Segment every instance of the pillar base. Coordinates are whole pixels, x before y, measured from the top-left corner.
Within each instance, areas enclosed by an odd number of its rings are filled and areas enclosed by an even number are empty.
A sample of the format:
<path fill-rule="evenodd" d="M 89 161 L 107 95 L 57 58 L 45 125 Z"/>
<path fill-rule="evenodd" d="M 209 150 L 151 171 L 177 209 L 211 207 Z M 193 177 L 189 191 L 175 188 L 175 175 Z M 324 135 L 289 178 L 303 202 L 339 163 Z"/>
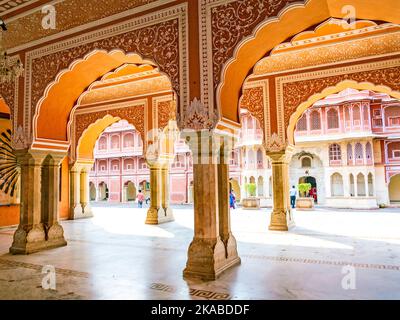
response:
<path fill-rule="evenodd" d="M 64 246 L 68 245 L 63 236 L 63 230 L 62 226 L 57 223 L 49 229 L 48 234 L 49 237 L 46 241 L 46 236 L 45 229 L 43 224 L 34 225 L 30 230 L 25 230 L 23 226 L 19 226 L 14 235 L 14 240 L 12 245 L 8 251 L 12 254 L 29 254 L 41 251 L 55 248 Z"/>
<path fill-rule="evenodd" d="M 151 225 L 156 225 L 169 222 L 174 221 L 173 213 L 171 208 L 165 208 L 167 209 L 161 208 L 158 209 L 154 208 L 149 208 L 147 212 L 147 215 L 145 223 Z"/>
<path fill-rule="evenodd" d="M 232 267 L 240 264 L 240 258 L 237 256 L 226 257 L 226 251 L 225 246 L 221 239 L 197 239 L 195 237 L 189 247 L 188 254 L 188 259 L 186 267 L 182 274 L 185 279 L 199 279 L 205 281 L 211 281 L 217 279 L 223 272 Z"/>
<path fill-rule="evenodd" d="M 287 231 L 295 226 L 295 224 L 292 216 L 292 212 L 288 211 L 288 212 L 283 211 L 285 210 L 274 210 L 271 214 L 271 223 L 269 227 L 270 232 L 271 231 Z"/>
<path fill-rule="evenodd" d="M 86 206 L 85 208 L 82 208 L 81 204 L 77 204 L 79 205 L 76 205 L 72 212 L 72 215 L 71 220 L 83 219 L 88 218 L 92 218 L 93 216 L 93 214 L 90 206 Z"/>
<path fill-rule="evenodd" d="M 231 261 L 235 261 L 235 264 L 240 264 L 241 262 L 241 260 L 238 254 L 237 248 L 237 244 L 236 239 L 231 232 L 227 241 L 225 240 L 224 242 L 226 250 L 226 258 L 229 262 Z"/>

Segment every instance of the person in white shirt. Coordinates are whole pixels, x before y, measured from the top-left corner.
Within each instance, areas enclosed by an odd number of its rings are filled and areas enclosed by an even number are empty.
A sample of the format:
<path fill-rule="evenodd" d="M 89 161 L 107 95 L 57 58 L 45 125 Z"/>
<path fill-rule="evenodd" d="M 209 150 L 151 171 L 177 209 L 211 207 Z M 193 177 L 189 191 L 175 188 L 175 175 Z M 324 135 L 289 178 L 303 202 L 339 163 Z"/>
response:
<path fill-rule="evenodd" d="M 296 198 L 297 194 L 297 190 L 296 190 L 295 186 L 292 186 L 291 190 L 290 188 L 290 199 L 292 208 L 295 208 Z"/>

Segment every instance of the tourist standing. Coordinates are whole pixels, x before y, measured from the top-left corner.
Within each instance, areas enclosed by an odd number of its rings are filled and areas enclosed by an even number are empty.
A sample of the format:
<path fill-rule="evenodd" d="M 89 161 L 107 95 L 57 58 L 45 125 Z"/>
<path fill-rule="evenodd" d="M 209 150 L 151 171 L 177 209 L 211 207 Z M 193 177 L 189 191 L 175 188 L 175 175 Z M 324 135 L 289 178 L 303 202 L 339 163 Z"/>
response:
<path fill-rule="evenodd" d="M 231 190 L 229 194 L 229 196 L 230 208 L 235 209 L 236 207 L 236 199 L 235 195 L 232 190 Z"/>
<path fill-rule="evenodd" d="M 138 207 L 141 208 L 143 207 L 143 202 L 145 199 L 145 197 L 141 190 L 139 190 L 139 192 L 137 196 L 138 203 Z"/>
<path fill-rule="evenodd" d="M 290 197 L 291 207 L 294 208 L 295 208 L 296 198 L 297 194 L 297 190 L 296 190 L 295 186 L 291 186 L 293 187 L 290 190 Z"/>

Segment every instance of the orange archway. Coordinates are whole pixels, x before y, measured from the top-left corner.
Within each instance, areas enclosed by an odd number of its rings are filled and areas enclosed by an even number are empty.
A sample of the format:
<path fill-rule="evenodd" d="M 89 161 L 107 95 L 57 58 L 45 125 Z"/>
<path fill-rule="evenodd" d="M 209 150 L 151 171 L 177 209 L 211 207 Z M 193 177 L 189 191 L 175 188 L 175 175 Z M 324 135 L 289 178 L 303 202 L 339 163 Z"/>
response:
<path fill-rule="evenodd" d="M 69 141 L 67 128 L 71 112 L 84 91 L 94 82 L 102 77 L 102 76 L 111 72 L 126 64 L 131 64 L 137 66 L 139 71 L 140 66 L 147 65 L 155 69 L 155 64 L 151 61 L 142 59 L 138 54 L 126 54 L 119 50 L 115 50 L 108 52 L 101 50 L 95 50 L 81 59 L 76 61 L 66 70 L 59 73 L 55 81 L 48 85 L 43 97 L 39 100 L 33 120 L 33 132 L 34 140 L 32 146 L 44 148 L 55 147 L 65 148 Z"/>
<path fill-rule="evenodd" d="M 215 99 L 222 118 L 228 122 L 234 122 L 239 123 L 239 97 L 241 89 L 246 77 L 258 61 L 277 45 L 281 43 L 290 37 L 299 33 L 332 17 L 341 18 L 346 14 L 341 12 L 343 8 L 349 5 L 346 0 L 310 0 L 303 4 L 294 4 L 285 8 L 277 18 L 270 18 L 263 22 L 254 30 L 253 34 L 242 41 L 237 47 L 234 53 L 234 57 L 227 62 L 224 67 L 221 76 L 221 82 L 218 86 Z M 354 9 L 355 18 L 400 23 L 400 7 L 397 0 L 381 0 L 378 7 L 375 1 L 371 0 L 353 0 L 351 5 Z"/>

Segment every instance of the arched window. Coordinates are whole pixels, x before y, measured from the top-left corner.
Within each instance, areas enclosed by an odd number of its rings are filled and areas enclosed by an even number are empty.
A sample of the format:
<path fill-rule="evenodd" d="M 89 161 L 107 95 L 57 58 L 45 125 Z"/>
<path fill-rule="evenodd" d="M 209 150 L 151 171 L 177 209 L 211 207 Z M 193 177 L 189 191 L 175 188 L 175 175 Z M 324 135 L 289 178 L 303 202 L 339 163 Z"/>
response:
<path fill-rule="evenodd" d="M 346 128 L 350 128 L 351 127 L 350 110 L 349 106 L 347 105 L 344 106 L 345 118 Z"/>
<path fill-rule="evenodd" d="M 120 137 L 117 135 L 113 135 L 111 138 L 111 148 L 114 149 L 119 149 L 120 147 Z"/>
<path fill-rule="evenodd" d="M 134 135 L 132 134 L 126 134 L 124 137 L 124 144 L 123 142 L 124 148 L 132 148 L 134 145 Z"/>
<path fill-rule="evenodd" d="M 344 196 L 343 180 L 342 176 L 338 173 L 334 173 L 331 177 L 331 193 L 332 197 Z"/>
<path fill-rule="evenodd" d="M 327 119 L 328 125 L 327 123 L 328 129 L 334 129 L 339 128 L 339 122 L 338 113 L 336 109 L 329 109 L 329 111 L 327 113 Z"/>
<path fill-rule="evenodd" d="M 311 158 L 309 157 L 303 157 L 301 160 L 302 169 L 303 168 L 310 168 L 312 163 L 311 162 Z"/>
<path fill-rule="evenodd" d="M 107 148 L 107 141 L 106 137 L 101 137 L 99 140 L 99 150 L 106 150 Z"/>
<path fill-rule="evenodd" d="M 262 168 L 263 166 L 263 153 L 261 149 L 258 149 L 257 154 L 257 164 L 258 168 Z"/>
<path fill-rule="evenodd" d="M 249 162 L 249 167 L 252 168 L 255 164 L 255 154 L 253 150 L 249 150 L 248 154 Z"/>
<path fill-rule="evenodd" d="M 372 156 L 373 158 L 372 151 L 372 146 L 370 142 L 369 141 L 366 145 L 366 159 L 368 164 L 372 163 Z"/>
<path fill-rule="evenodd" d="M 360 124 L 360 107 L 358 106 L 354 106 L 353 109 L 353 125 L 355 126 L 359 126 Z"/>
<path fill-rule="evenodd" d="M 321 128 L 321 124 L 320 113 L 317 111 L 315 110 L 311 112 L 310 117 L 310 122 L 311 130 L 320 130 Z"/>
<path fill-rule="evenodd" d="M 146 169 L 147 167 L 147 166 L 146 162 L 144 158 L 140 158 L 139 161 L 139 169 Z"/>
<path fill-rule="evenodd" d="M 369 173 L 368 176 L 368 195 L 371 197 L 375 196 L 374 195 L 374 188 L 373 177 L 372 173 Z"/>
<path fill-rule="evenodd" d="M 264 195 L 264 180 L 262 176 L 261 175 L 258 179 L 257 184 L 258 195 L 259 197 L 263 197 Z"/>
<path fill-rule="evenodd" d="M 361 143 L 357 143 L 355 146 L 355 158 L 358 162 L 359 161 L 364 159 L 363 151 L 363 147 Z"/>
<path fill-rule="evenodd" d="M 365 179 L 364 175 L 361 173 L 360 172 L 357 176 L 357 195 L 360 196 L 366 196 L 366 192 Z"/>
<path fill-rule="evenodd" d="M 353 163 L 353 149 L 351 144 L 349 143 L 347 146 L 347 155 L 348 165 L 354 164 Z"/>
<path fill-rule="evenodd" d="M 355 196 L 355 189 L 354 178 L 353 174 L 350 174 L 349 178 L 350 186 L 350 196 L 353 197 Z"/>
<path fill-rule="evenodd" d="M 111 163 L 111 170 L 114 171 L 118 171 L 119 169 L 119 160 L 112 160 Z"/>
<path fill-rule="evenodd" d="M 341 147 L 337 144 L 331 144 L 329 147 L 329 158 L 331 162 L 335 162 L 337 163 L 341 161 Z"/>
<path fill-rule="evenodd" d="M 134 168 L 134 160 L 130 158 L 126 159 L 124 161 L 124 169 L 127 170 L 133 170 Z"/>
<path fill-rule="evenodd" d="M 298 120 L 297 127 L 297 131 L 307 131 L 307 118 L 306 114 L 303 114 L 301 118 Z"/>

